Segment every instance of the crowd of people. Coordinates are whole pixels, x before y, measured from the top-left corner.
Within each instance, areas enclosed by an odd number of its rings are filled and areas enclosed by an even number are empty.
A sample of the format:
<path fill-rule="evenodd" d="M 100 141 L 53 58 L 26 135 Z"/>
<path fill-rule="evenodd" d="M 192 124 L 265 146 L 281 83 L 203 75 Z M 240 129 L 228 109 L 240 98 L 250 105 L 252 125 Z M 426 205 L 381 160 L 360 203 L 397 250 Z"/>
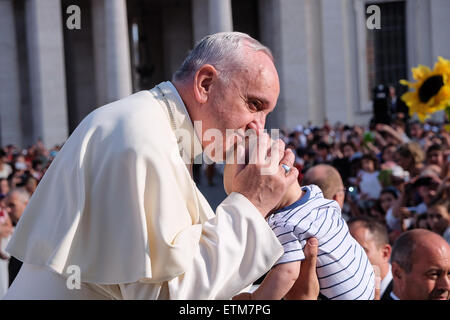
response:
<path fill-rule="evenodd" d="M 390 124 L 371 122 L 367 127 L 355 125 L 351 126 L 338 123 L 332 127 L 326 120 L 323 126 L 299 125 L 291 131 L 282 130 L 282 137 L 287 147 L 292 149 L 296 157 L 295 165 L 300 172 L 299 179 L 300 185 L 313 182 L 318 184 L 324 191 L 325 197 L 336 200 L 342 208 L 342 215 L 349 225 L 351 234 L 369 252 L 371 243 L 366 243 L 361 233 L 368 232 L 375 239 L 381 240 L 378 252 L 378 259 L 384 260 L 386 267 L 380 272 L 386 280 L 382 286 L 382 292 L 386 290 L 392 280 L 391 267 L 389 263 L 392 247 L 403 234 L 412 229 L 425 229 L 441 236 L 450 244 L 450 133 L 446 131 L 445 123 L 421 122 L 400 116 L 393 117 Z M 4 251 L 6 244 L 37 185 L 61 147 L 57 146 L 50 150 L 46 149 L 40 140 L 35 145 L 23 150 L 13 144 L 0 149 L 0 260 L 1 295 L 12 282 L 20 267 L 20 262 L 11 257 Z M 320 173 L 319 166 L 337 169 L 341 179 L 332 192 L 327 190 L 326 183 L 321 185 L 320 176 L 325 181 L 333 181 L 333 171 Z"/>
<path fill-rule="evenodd" d="M 36 143 L 36 144 L 26 149 L 22 149 L 14 145 L 8 145 L 0 149 L 0 298 L 5 293 L 9 285 L 12 283 L 19 271 L 22 263 L 13 257 L 9 256 L 5 249 L 14 229 L 26 207 L 27 203 L 37 187 L 38 184 L 60 148 L 60 146 L 56 146 L 50 150 L 45 147 L 41 140 Z"/>
<path fill-rule="evenodd" d="M 449 214 L 450 196 L 450 133 L 446 131 L 444 123 L 422 122 L 412 120 L 404 121 L 400 117 L 392 120 L 391 124 L 372 123 L 367 127 L 336 124 L 333 128 L 326 121 L 323 127 L 307 127 L 297 126 L 293 132 L 285 133 L 284 138 L 288 146 L 297 152 L 296 166 L 301 173 L 299 179 L 302 184 L 303 175 L 310 168 L 319 164 L 328 164 L 337 169 L 341 176 L 345 187 L 345 200 L 342 213 L 346 219 L 363 216 L 374 218 L 385 224 L 388 230 L 391 244 L 405 231 L 416 228 L 428 229 L 441 235 L 450 242 Z"/>

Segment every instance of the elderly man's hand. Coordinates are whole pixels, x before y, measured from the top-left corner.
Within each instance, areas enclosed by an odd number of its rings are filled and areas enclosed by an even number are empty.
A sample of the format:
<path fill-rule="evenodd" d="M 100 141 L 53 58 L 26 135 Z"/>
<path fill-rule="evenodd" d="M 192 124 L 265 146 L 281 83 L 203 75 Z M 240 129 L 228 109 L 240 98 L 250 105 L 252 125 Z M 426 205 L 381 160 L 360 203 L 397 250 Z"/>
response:
<path fill-rule="evenodd" d="M 240 193 L 250 200 L 261 213 L 264 217 L 278 204 L 290 185 L 296 181 L 299 173 L 297 169 L 293 166 L 295 157 L 290 149 L 285 150 L 285 144 L 280 140 L 275 141 L 271 140 L 268 134 L 264 133 L 258 136 L 258 148 L 254 147 L 250 147 L 249 154 L 249 164 L 241 167 L 234 176 L 231 191 Z M 291 168 L 287 175 L 281 164 L 284 164 Z M 250 146 L 256 146 L 255 140 L 251 140 Z M 255 137 L 250 139 L 257 139 Z"/>

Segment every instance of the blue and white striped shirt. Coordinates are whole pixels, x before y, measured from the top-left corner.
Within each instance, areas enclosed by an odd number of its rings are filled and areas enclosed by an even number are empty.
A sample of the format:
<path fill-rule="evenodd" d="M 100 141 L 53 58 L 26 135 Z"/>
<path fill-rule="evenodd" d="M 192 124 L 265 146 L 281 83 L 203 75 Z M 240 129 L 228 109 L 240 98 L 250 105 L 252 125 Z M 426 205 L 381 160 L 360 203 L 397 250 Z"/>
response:
<path fill-rule="evenodd" d="M 364 250 L 350 234 L 347 224 L 341 215 L 341 210 L 336 201 L 324 199 L 321 189 L 315 185 L 310 185 L 301 188 L 305 193 L 301 199 L 289 206 L 277 211 L 269 217 L 268 222 L 282 244 L 285 251 L 276 264 L 305 260 L 303 249 L 308 238 L 315 237 L 319 242 L 317 262 L 317 270 L 320 286 L 320 293 L 329 299 L 348 300 L 372 300 L 374 296 L 374 290 L 375 282 L 373 269 Z"/>

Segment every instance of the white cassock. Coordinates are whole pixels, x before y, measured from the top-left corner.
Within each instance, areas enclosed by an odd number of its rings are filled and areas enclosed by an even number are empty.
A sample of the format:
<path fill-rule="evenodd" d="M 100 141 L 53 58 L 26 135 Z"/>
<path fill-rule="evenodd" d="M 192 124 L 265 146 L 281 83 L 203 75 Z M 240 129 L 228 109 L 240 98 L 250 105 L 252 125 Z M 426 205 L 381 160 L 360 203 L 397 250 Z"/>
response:
<path fill-rule="evenodd" d="M 149 91 L 143 91 L 95 110 L 84 119 L 65 143 L 38 186 L 18 224 L 6 251 L 25 263 L 5 299 L 229 299 L 270 269 L 283 252 L 279 241 L 254 205 L 240 193 L 231 193 L 219 206 L 215 214 L 191 178 L 191 166 L 185 164 L 181 155 L 189 155 L 190 160 L 202 155 L 201 146 L 188 113 L 174 85 L 166 81 Z M 68 289 L 68 276 L 77 274 L 71 266 L 80 269 L 81 289 Z"/>

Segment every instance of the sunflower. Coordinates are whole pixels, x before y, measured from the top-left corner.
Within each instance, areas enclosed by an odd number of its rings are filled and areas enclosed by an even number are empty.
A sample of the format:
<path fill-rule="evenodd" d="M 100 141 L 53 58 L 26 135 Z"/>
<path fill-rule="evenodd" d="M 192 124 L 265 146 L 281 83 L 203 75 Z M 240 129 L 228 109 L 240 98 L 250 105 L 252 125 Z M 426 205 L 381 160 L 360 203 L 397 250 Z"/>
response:
<path fill-rule="evenodd" d="M 412 68 L 413 79 L 418 81 L 414 83 L 404 80 L 400 80 L 401 84 L 415 89 L 415 91 L 411 91 L 403 94 L 401 98 L 409 108 L 409 112 L 411 116 L 416 113 L 422 122 L 431 114 L 437 111 L 446 109 L 446 107 L 450 106 L 450 60 L 447 60 L 441 57 L 438 57 L 438 61 L 436 62 L 433 70 L 432 70 L 426 66 L 420 65 L 416 68 Z"/>

